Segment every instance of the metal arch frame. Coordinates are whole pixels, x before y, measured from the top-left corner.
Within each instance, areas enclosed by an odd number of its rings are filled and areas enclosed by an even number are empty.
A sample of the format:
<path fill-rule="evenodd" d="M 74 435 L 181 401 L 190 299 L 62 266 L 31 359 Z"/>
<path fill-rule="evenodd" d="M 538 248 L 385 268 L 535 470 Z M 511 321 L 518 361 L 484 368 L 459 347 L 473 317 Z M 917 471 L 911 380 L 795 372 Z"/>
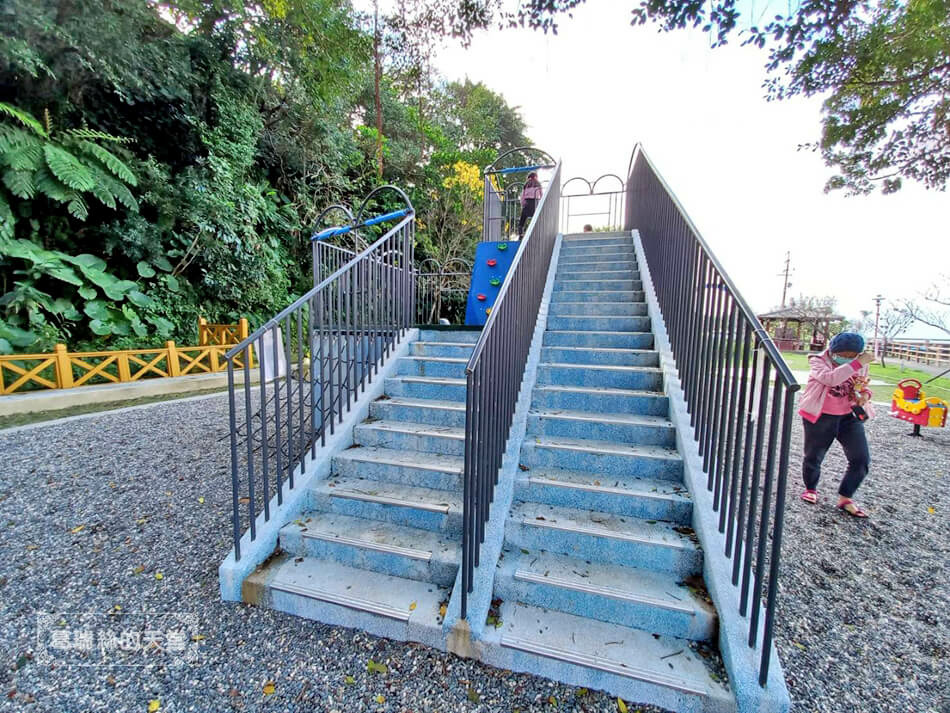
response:
<path fill-rule="evenodd" d="M 510 155 L 517 153 L 529 153 L 534 152 L 541 155 L 548 163 L 543 165 L 533 166 L 527 166 L 520 169 L 526 171 L 546 168 L 551 169 L 556 167 L 557 162 L 550 154 L 543 150 L 532 146 L 523 146 L 510 149 L 497 157 L 492 163 L 485 167 L 483 174 L 490 175 L 500 173 L 506 169 L 496 168 L 500 161 Z"/>
<path fill-rule="evenodd" d="M 562 231 L 567 232 L 571 218 L 585 216 L 607 216 L 608 227 L 615 225 L 620 228 L 623 221 L 623 199 L 626 189 L 626 183 L 619 175 L 612 173 L 604 173 L 592 181 L 582 176 L 575 176 L 562 183 L 561 226 Z M 571 199 L 593 198 L 591 197 L 606 197 L 608 202 L 607 210 L 597 210 L 587 213 L 571 213 Z M 587 188 L 587 193 L 565 193 L 564 189 L 570 184 L 575 181 L 583 183 Z M 598 190 L 598 186 L 606 179 L 615 179 L 619 184 L 619 188 L 614 190 Z"/>
<path fill-rule="evenodd" d="M 533 146 L 522 146 L 510 149 L 499 156 L 483 170 L 484 189 L 483 206 L 483 223 L 481 241 L 492 240 L 510 232 L 511 224 L 517 220 L 517 212 L 509 207 L 513 205 L 517 206 L 517 195 L 512 195 L 512 189 L 516 187 L 520 195 L 520 183 L 505 184 L 503 177 L 526 172 L 547 169 L 554 169 L 558 164 L 548 152 Z M 525 161 L 534 156 L 539 156 L 540 163 L 508 168 L 500 168 L 507 158 L 519 154 Z"/>

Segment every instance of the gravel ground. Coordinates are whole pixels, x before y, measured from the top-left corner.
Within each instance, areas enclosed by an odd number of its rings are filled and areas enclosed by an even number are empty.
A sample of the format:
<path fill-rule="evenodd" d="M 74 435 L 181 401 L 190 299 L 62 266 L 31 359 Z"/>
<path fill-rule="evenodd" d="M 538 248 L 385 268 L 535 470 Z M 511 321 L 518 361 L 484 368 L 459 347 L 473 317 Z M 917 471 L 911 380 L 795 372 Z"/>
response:
<path fill-rule="evenodd" d="M 602 694 L 494 669 L 415 645 L 400 644 L 266 610 L 218 600 L 217 565 L 229 549 L 230 485 L 227 472 L 226 399 L 215 396 L 0 434 L 0 498 L 4 536 L 0 542 L 0 655 L 1 707 L 52 712 L 143 711 L 156 699 L 164 712 L 274 709 L 285 711 L 533 711 L 564 710 L 617 711 L 616 701 Z M 834 476 L 843 463 L 838 450 L 828 456 L 819 507 L 799 503 L 795 484 L 786 520 L 778 646 L 797 711 L 950 712 L 950 592 L 948 588 L 950 431 L 929 431 L 922 442 L 903 437 L 908 426 L 885 417 L 868 425 L 874 466 L 858 497 L 872 516 L 862 523 L 833 510 Z M 69 629 L 94 629 L 97 643 L 107 630 L 185 630 L 184 652 L 130 650 L 78 655 L 51 648 L 52 633 L 64 624 Z M 800 458 L 800 428 L 795 428 L 794 478 Z M 369 660 L 387 665 L 386 673 L 367 671 Z"/>

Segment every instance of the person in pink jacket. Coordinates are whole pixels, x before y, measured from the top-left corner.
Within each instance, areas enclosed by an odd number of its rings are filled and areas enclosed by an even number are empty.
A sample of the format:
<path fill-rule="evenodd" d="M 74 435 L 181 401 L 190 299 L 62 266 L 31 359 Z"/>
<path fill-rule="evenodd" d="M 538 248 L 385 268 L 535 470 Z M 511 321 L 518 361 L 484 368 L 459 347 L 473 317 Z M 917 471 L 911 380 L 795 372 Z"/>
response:
<path fill-rule="evenodd" d="M 539 180 L 536 172 L 531 172 L 528 176 L 527 180 L 523 188 L 520 199 L 521 209 L 521 214 L 519 219 L 518 230 L 519 239 L 523 238 L 526 223 L 530 221 L 543 194 L 543 187 Z"/>
<path fill-rule="evenodd" d="M 848 467 L 839 487 L 838 508 L 855 517 L 866 518 L 867 514 L 851 499 L 869 470 L 870 456 L 863 422 L 870 413 L 871 392 L 868 388 L 868 366 L 874 355 L 864 352 L 865 342 L 861 335 L 851 332 L 842 332 L 832 338 L 826 351 L 809 358 L 810 370 L 809 378 L 799 403 L 799 414 L 803 417 L 804 438 L 803 477 L 805 489 L 800 498 L 811 505 L 818 502 L 818 486 L 822 461 L 835 439 L 841 444 L 848 462 Z"/>

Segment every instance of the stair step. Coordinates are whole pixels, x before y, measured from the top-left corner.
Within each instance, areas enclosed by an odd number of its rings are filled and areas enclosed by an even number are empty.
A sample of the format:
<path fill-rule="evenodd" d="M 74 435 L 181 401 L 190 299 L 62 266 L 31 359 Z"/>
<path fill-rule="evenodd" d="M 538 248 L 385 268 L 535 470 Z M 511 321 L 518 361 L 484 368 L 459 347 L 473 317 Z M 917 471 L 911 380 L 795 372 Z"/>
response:
<path fill-rule="evenodd" d="M 645 302 L 569 302 L 563 301 L 551 304 L 549 314 L 557 316 L 568 315 L 603 316 L 647 316 L 648 310 Z"/>
<path fill-rule="evenodd" d="M 612 236 L 605 237 L 597 234 L 597 237 L 591 237 L 592 233 L 581 233 L 577 234 L 564 236 L 562 249 L 566 249 L 569 247 L 596 247 L 610 245 L 618 245 L 629 246 L 632 244 L 630 235 Z"/>
<path fill-rule="evenodd" d="M 419 335 L 419 341 L 424 342 L 459 343 L 473 344 L 477 342 L 481 335 L 481 327 L 474 329 L 421 329 Z"/>
<path fill-rule="evenodd" d="M 640 276 L 637 270 L 630 266 L 620 265 L 613 263 L 602 263 L 580 264 L 568 265 L 559 269 L 556 275 L 556 279 L 585 280 L 601 280 L 626 279 L 641 280 Z"/>
<path fill-rule="evenodd" d="M 357 425 L 354 429 L 354 440 L 358 445 L 379 447 L 459 456 L 464 455 L 465 427 L 442 426 L 420 423 L 393 421 L 368 421 Z"/>
<path fill-rule="evenodd" d="M 459 564 L 460 550 L 459 543 L 432 531 L 332 513 L 311 513 L 280 529 L 280 545 L 283 550 L 294 555 L 334 561 L 346 565 L 421 581 L 433 582 L 442 586 L 452 586 Z"/>
<path fill-rule="evenodd" d="M 315 511 L 337 513 L 370 520 L 376 520 L 450 534 L 459 534 L 461 529 L 461 496 L 456 492 L 426 488 L 360 478 L 346 478 L 334 476 L 315 485 L 311 492 L 311 509 Z"/>
<path fill-rule="evenodd" d="M 464 403 L 453 401 L 443 401 L 428 399 L 417 399 L 401 397 L 387 398 L 371 402 L 369 414 L 371 418 L 388 421 L 411 422 L 460 428 L 464 428 L 465 422 L 465 407 Z"/>
<path fill-rule="evenodd" d="M 397 370 L 398 375 L 443 377 L 454 378 L 465 378 L 465 368 L 469 360 L 465 358 L 431 357 L 410 356 L 398 359 Z"/>
<path fill-rule="evenodd" d="M 714 608 L 709 602 L 700 578 L 690 578 L 688 582 L 670 574 L 612 564 L 596 563 L 545 551 L 533 552 L 507 546 L 499 563 L 495 588 L 496 596 L 533 605 L 674 637 L 706 642 L 716 635 L 717 616 Z"/>
<path fill-rule="evenodd" d="M 547 329 L 556 331 L 561 330 L 592 331 L 637 332 L 648 332 L 652 328 L 649 316 L 624 316 L 620 315 L 606 316 L 592 316 L 584 314 L 561 315 L 553 315 L 548 318 Z"/>
<path fill-rule="evenodd" d="M 633 291 L 580 291 L 560 290 L 552 292 L 551 299 L 552 304 L 563 302 L 578 302 L 582 303 L 599 302 L 642 302 L 646 299 L 643 290 Z"/>
<path fill-rule="evenodd" d="M 606 441 L 559 437 L 536 436 L 525 440 L 520 460 L 526 465 L 552 467 L 568 470 L 597 472 L 605 476 L 639 476 L 678 482 L 682 481 L 683 467 L 682 458 L 676 450 L 654 446 L 624 444 Z"/>
<path fill-rule="evenodd" d="M 567 261 L 573 259 L 601 259 L 614 258 L 617 256 L 629 257 L 630 260 L 635 260 L 635 251 L 632 246 L 615 245 L 591 246 L 582 246 L 568 245 L 561 248 L 560 261 Z"/>
<path fill-rule="evenodd" d="M 555 330 L 549 329 L 543 334 L 543 346 L 565 346 L 597 348 L 653 349 L 654 339 L 652 332 L 646 331 L 623 332 L 603 331 Z"/>
<path fill-rule="evenodd" d="M 644 367 L 609 365 L 597 365 L 542 363 L 538 367 L 537 381 L 539 385 L 588 386 L 655 391 L 663 391 L 663 373 L 658 367 Z"/>
<path fill-rule="evenodd" d="M 672 423 L 665 417 L 625 413 L 611 414 L 607 413 L 560 409 L 538 409 L 528 413 L 528 432 L 529 436 L 545 436 L 563 438 L 579 438 L 630 444 L 651 445 L 667 448 L 675 448 L 675 430 Z"/>
<path fill-rule="evenodd" d="M 613 694 L 637 701 L 651 701 L 664 708 L 715 713 L 734 713 L 736 706 L 734 696 L 726 686 L 712 677 L 704 662 L 685 639 L 667 636 L 656 636 L 651 632 L 511 601 L 501 604 L 501 621 L 500 646 L 513 652 L 511 658 L 497 662 L 513 670 L 528 671 L 560 680 L 607 689 Z"/>
<path fill-rule="evenodd" d="M 563 291 L 642 291 L 642 282 L 638 279 L 588 280 L 577 280 L 561 278 L 556 278 L 554 285 L 554 292 Z"/>
<path fill-rule="evenodd" d="M 437 490 L 460 490 L 462 486 L 463 458 L 455 456 L 371 447 L 362 447 L 345 450 L 333 457 L 333 473 L 344 478 L 364 478 L 416 487 L 422 487 Z"/>
<path fill-rule="evenodd" d="M 607 364 L 625 366 L 632 366 L 659 367 L 659 354 L 655 350 L 647 349 L 595 348 L 583 347 L 543 347 L 541 355 L 542 362 L 549 363 L 553 362 L 567 364 Z"/>
<path fill-rule="evenodd" d="M 466 379 L 461 378 L 400 376 L 387 378 L 384 383 L 385 394 L 391 397 L 403 397 L 451 401 L 465 403 L 467 386 Z"/>
<path fill-rule="evenodd" d="M 415 341 L 410 346 L 410 353 L 415 356 L 458 358 L 469 359 L 474 351 L 474 343 L 456 342 L 437 342 Z"/>
<path fill-rule="evenodd" d="M 413 640 L 428 640 L 422 628 L 441 628 L 440 606 L 449 599 L 449 589 L 432 584 L 307 557 L 297 559 L 281 554 L 246 578 L 242 587 L 242 598 L 246 602 L 332 624 L 359 628 L 374 634 Z M 404 624 L 405 628 L 393 629 L 393 622 Z"/>
<path fill-rule="evenodd" d="M 628 517 L 605 512 L 555 506 L 522 501 L 512 507 L 506 538 L 515 547 L 530 550 L 543 550 L 580 558 L 586 561 L 616 564 L 664 572 L 683 577 L 699 574 L 702 570 L 702 552 L 688 526 L 659 521 Z"/>
<path fill-rule="evenodd" d="M 607 477 L 600 473 L 541 467 L 535 467 L 521 473 L 520 478 L 515 481 L 515 497 L 520 500 L 556 506 L 599 511 L 648 520 L 661 520 L 684 525 L 691 523 L 692 502 L 685 487 L 668 481 L 642 477 Z"/>
<path fill-rule="evenodd" d="M 668 398 L 662 394 L 652 391 L 594 387 L 555 386 L 536 386 L 532 395 L 532 406 L 536 409 L 572 409 L 590 412 L 625 413 L 660 416 L 668 416 L 669 412 Z"/>

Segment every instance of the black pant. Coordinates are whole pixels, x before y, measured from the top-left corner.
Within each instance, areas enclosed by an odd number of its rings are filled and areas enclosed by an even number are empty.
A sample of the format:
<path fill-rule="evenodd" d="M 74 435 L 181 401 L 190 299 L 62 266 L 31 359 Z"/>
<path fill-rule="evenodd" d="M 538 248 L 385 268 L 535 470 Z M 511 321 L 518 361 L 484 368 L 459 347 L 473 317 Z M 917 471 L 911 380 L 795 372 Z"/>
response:
<path fill-rule="evenodd" d="M 870 456 L 863 423 L 850 414 L 843 415 L 822 414 L 814 424 L 803 418 L 804 434 L 803 480 L 807 489 L 816 490 L 820 476 L 821 464 L 829 448 L 836 439 L 841 444 L 848 462 L 848 467 L 839 487 L 839 494 L 844 497 L 851 498 L 869 471 Z"/>
<path fill-rule="evenodd" d="M 525 199 L 524 205 L 522 209 L 519 221 L 518 230 L 519 238 L 523 237 L 524 233 L 525 225 L 535 213 L 537 199 L 530 198 L 532 199 Z"/>

